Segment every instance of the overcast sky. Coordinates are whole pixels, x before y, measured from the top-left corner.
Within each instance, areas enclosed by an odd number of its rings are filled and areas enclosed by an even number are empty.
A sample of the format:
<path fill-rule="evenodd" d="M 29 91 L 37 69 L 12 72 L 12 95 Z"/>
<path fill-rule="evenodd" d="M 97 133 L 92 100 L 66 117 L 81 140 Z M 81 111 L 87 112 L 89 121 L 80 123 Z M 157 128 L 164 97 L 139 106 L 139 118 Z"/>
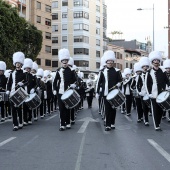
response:
<path fill-rule="evenodd" d="M 113 31 L 119 31 L 123 32 L 123 36 L 121 37 L 127 40 L 131 40 L 135 39 L 141 42 L 146 42 L 145 38 L 150 36 L 151 42 L 153 39 L 153 3 L 154 5 L 154 13 L 155 13 L 154 17 L 155 25 L 154 24 L 155 32 L 155 50 L 157 50 L 164 51 L 166 56 L 168 53 L 168 29 L 164 29 L 164 27 L 168 26 L 168 0 L 105 0 L 107 6 L 108 20 L 107 34 L 110 38 L 113 35 L 109 34 L 109 33 Z M 139 11 L 136 9 L 141 8 L 146 10 Z"/>

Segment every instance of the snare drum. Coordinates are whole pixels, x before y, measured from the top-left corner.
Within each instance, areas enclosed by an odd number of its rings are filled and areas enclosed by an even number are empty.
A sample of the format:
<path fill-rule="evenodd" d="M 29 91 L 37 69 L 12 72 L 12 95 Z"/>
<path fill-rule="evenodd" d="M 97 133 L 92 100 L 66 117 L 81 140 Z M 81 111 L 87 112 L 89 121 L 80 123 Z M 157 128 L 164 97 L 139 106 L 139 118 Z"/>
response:
<path fill-rule="evenodd" d="M 18 88 L 15 92 L 10 95 L 9 99 L 14 103 L 15 107 L 19 107 L 27 98 L 28 97 L 28 93 L 22 88 L 20 88 L 22 87 Z"/>
<path fill-rule="evenodd" d="M 151 106 L 150 100 L 148 95 L 146 94 L 143 98 L 143 100 L 148 107 L 150 108 Z"/>
<path fill-rule="evenodd" d="M 61 99 L 65 105 L 65 107 L 69 109 L 73 108 L 78 105 L 78 104 L 80 101 L 80 95 L 74 90 L 70 89 L 66 91 L 61 97 Z"/>
<path fill-rule="evenodd" d="M 157 95 L 156 101 L 161 108 L 165 111 L 170 110 L 170 92 L 166 91 L 161 92 L 158 96 Z"/>
<path fill-rule="evenodd" d="M 7 92 L 0 92 L 0 102 L 3 101 L 8 101 L 9 97 L 10 96 L 5 93 Z"/>
<path fill-rule="evenodd" d="M 29 98 L 26 99 L 25 102 L 27 106 L 28 106 L 30 110 L 37 108 L 41 103 L 41 100 L 39 96 L 35 93 L 32 94 L 31 95 L 30 93 Z"/>
<path fill-rule="evenodd" d="M 132 90 L 133 97 L 138 98 L 140 97 L 139 94 L 138 94 L 136 89 Z"/>
<path fill-rule="evenodd" d="M 108 94 L 106 98 L 106 100 L 110 103 L 113 108 L 116 108 L 122 105 L 125 101 L 125 97 L 120 90 L 116 89 L 115 89 L 110 92 Z"/>

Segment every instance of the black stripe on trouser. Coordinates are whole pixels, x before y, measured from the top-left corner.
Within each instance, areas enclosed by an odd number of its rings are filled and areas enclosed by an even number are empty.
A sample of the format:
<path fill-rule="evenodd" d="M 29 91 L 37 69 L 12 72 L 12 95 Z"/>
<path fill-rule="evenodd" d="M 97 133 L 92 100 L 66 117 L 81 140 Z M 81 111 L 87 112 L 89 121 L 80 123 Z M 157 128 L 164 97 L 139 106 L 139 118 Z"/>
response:
<path fill-rule="evenodd" d="M 148 115 L 148 114 L 150 110 L 150 109 L 146 103 L 145 103 L 143 99 L 142 100 L 142 105 L 144 116 L 144 120 L 145 122 L 149 122 Z"/>
<path fill-rule="evenodd" d="M 125 95 L 126 99 L 126 109 L 127 113 L 131 113 L 132 99 L 132 95 Z"/>
<path fill-rule="evenodd" d="M 1 112 L 1 118 L 5 118 L 4 105 L 4 101 L 2 101 L 0 102 Z"/>
<path fill-rule="evenodd" d="M 60 115 L 60 125 L 62 126 L 66 126 L 64 125 L 70 124 L 70 110 L 66 108 L 64 103 L 62 102 L 61 97 L 63 95 L 59 94 L 58 95 L 58 100 Z"/>
<path fill-rule="evenodd" d="M 137 110 L 138 118 L 139 119 L 143 118 L 143 111 L 141 98 L 135 98 Z"/>
<path fill-rule="evenodd" d="M 158 125 L 160 125 L 163 113 L 163 111 L 160 106 L 156 103 L 156 99 L 150 99 L 152 104 L 151 106 L 152 110 L 151 108 L 152 112 L 153 117 L 152 115 L 153 119 L 155 128 L 158 127 L 160 126 Z"/>
<path fill-rule="evenodd" d="M 106 126 L 112 127 L 111 126 L 112 123 L 114 126 L 115 122 L 116 114 L 116 109 L 113 109 L 109 102 L 106 100 L 106 97 L 102 97 L 104 98 L 105 110 L 106 122 Z"/>

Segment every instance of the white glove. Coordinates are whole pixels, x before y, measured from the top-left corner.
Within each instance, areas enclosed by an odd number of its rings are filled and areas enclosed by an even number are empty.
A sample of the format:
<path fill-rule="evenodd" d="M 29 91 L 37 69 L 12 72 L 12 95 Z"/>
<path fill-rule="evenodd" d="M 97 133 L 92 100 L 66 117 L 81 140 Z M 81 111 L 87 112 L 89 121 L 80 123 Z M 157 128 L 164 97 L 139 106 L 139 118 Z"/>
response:
<path fill-rule="evenodd" d="M 9 95 L 10 91 L 6 91 L 6 94 Z"/>
<path fill-rule="evenodd" d="M 77 86 L 74 84 L 70 84 L 70 88 L 74 88 L 73 89 Z"/>
<path fill-rule="evenodd" d="M 99 94 L 97 92 L 95 96 L 98 101 L 99 98 Z"/>
<path fill-rule="evenodd" d="M 149 94 L 149 98 L 153 98 L 153 95 L 151 94 Z"/>
<path fill-rule="evenodd" d="M 40 89 L 40 87 L 37 87 L 38 92 Z"/>
<path fill-rule="evenodd" d="M 48 92 L 44 91 L 44 99 L 47 99 L 47 93 Z"/>
<path fill-rule="evenodd" d="M 32 94 L 36 91 L 35 90 L 33 87 L 30 91 L 30 94 Z"/>
<path fill-rule="evenodd" d="M 18 82 L 19 87 L 20 86 L 21 86 L 25 85 L 21 82 Z"/>
<path fill-rule="evenodd" d="M 169 91 L 170 91 L 170 86 L 165 89 Z"/>
<path fill-rule="evenodd" d="M 117 83 L 116 86 L 119 87 L 121 86 L 121 83 Z"/>
<path fill-rule="evenodd" d="M 56 90 L 54 90 L 53 93 L 53 95 L 56 95 Z"/>
<path fill-rule="evenodd" d="M 142 96 L 142 92 L 139 92 L 139 95 Z"/>

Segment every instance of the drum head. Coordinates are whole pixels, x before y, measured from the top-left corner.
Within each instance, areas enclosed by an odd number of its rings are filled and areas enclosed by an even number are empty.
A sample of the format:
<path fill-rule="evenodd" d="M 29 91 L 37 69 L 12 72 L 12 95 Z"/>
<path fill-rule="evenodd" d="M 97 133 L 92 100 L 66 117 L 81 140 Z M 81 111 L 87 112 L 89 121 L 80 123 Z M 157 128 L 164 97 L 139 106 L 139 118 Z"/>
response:
<path fill-rule="evenodd" d="M 108 100 L 113 99 L 119 92 L 119 90 L 117 89 L 112 90 L 110 93 L 109 92 L 106 98 Z"/>
<path fill-rule="evenodd" d="M 168 91 L 164 91 L 162 92 L 157 96 L 156 101 L 157 103 L 161 103 L 165 101 L 166 101 L 170 94 Z"/>
<path fill-rule="evenodd" d="M 28 99 L 25 100 L 25 102 L 29 102 L 31 100 L 35 97 L 36 93 L 32 93 L 34 94 L 30 94 Z"/>
<path fill-rule="evenodd" d="M 61 100 L 64 100 L 68 98 L 73 94 L 73 90 L 71 89 L 67 90 L 61 97 Z"/>
<path fill-rule="evenodd" d="M 143 98 L 143 100 L 148 100 L 149 99 L 148 95 L 145 95 Z"/>

